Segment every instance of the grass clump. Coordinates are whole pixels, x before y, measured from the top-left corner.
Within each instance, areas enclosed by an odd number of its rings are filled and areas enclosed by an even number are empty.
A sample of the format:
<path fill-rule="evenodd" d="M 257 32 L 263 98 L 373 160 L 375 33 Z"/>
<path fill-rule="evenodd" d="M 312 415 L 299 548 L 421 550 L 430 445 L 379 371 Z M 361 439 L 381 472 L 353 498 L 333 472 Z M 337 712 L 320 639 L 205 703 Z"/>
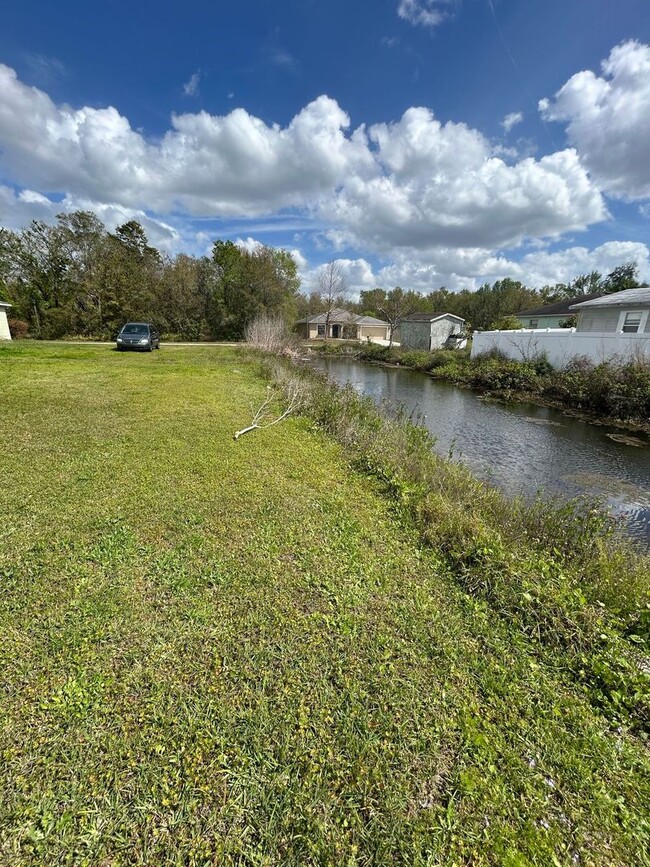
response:
<path fill-rule="evenodd" d="M 19 344 L 0 348 L 4 458 L 0 491 L 0 676 L 3 700 L 0 722 L 0 861 L 13 865 L 85 864 L 286 865 L 537 865 L 582 863 L 613 866 L 648 863 L 648 762 L 645 744 L 622 723 L 619 731 L 602 713 L 556 652 L 545 656 L 538 637 L 495 609 L 493 596 L 464 587 L 446 551 L 424 543 L 411 518 L 431 488 L 419 457 L 427 450 L 423 432 L 380 420 L 368 405 L 344 395 L 316 402 L 313 414 L 232 440 L 268 392 L 254 362 L 230 348 L 164 346 L 159 354 L 119 354 L 104 347 Z M 486 536 L 491 523 L 486 492 L 482 519 Z M 456 493 L 472 481 L 459 474 Z"/>

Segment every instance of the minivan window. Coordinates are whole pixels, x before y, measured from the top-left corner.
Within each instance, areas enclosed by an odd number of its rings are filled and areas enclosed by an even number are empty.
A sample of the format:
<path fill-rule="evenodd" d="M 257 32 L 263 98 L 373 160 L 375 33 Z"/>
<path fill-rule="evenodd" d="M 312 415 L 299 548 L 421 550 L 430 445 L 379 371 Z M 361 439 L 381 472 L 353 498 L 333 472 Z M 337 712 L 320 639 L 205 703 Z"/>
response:
<path fill-rule="evenodd" d="M 126 324 L 122 330 L 122 333 L 127 334 L 148 334 L 148 328 L 146 325 L 136 324 Z"/>

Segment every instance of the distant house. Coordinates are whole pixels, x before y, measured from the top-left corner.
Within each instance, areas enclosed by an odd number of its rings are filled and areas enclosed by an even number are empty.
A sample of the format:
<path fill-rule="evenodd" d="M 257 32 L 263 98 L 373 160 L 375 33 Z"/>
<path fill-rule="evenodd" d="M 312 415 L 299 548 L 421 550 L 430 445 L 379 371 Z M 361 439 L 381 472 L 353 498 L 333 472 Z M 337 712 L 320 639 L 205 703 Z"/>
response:
<path fill-rule="evenodd" d="M 8 324 L 7 311 L 12 307 L 9 303 L 0 301 L 0 340 L 12 340 Z"/>
<path fill-rule="evenodd" d="M 584 302 L 602 297 L 602 293 L 593 293 L 582 297 L 568 299 L 549 305 L 519 312 L 513 315 L 521 322 L 523 328 L 533 329 L 560 328 L 565 321 L 576 314 L 572 307 L 580 300 Z"/>
<path fill-rule="evenodd" d="M 329 313 L 329 322 L 326 312 L 299 320 L 295 324 L 295 329 L 299 336 L 306 340 L 327 338 L 379 342 L 388 341 L 389 337 L 390 327 L 388 323 L 370 316 L 361 316 L 342 309 L 335 309 Z M 326 327 L 328 331 L 326 336 Z"/>
<path fill-rule="evenodd" d="M 437 313 L 413 313 L 403 318 L 400 323 L 402 348 L 419 349 L 430 351 L 443 348 L 461 348 L 467 343 L 463 335 L 465 319 L 452 314 L 439 312 Z"/>
<path fill-rule="evenodd" d="M 510 358 L 528 359 L 543 355 L 553 366 L 564 367 L 576 356 L 588 358 L 598 364 L 612 360 L 620 361 L 645 357 L 650 363 L 650 287 L 626 290 L 597 297 L 589 300 L 573 301 L 569 308 L 570 313 L 577 316 L 577 324 L 575 328 L 497 331 L 476 333 L 473 340 L 472 357 L 497 349 Z"/>
<path fill-rule="evenodd" d="M 629 289 L 573 304 L 571 311 L 578 316 L 576 332 L 618 333 L 629 334 L 646 334 L 650 336 L 650 287 Z"/>

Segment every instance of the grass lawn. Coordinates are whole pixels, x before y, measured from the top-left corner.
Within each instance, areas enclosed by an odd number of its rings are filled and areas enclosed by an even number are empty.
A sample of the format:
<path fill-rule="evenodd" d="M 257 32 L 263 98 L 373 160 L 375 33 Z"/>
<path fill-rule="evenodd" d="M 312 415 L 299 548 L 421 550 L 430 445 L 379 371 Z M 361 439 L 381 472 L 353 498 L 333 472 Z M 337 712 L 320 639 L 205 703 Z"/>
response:
<path fill-rule="evenodd" d="M 24 344 L 0 346 L 0 763 L 0 860 L 3 864 L 482 865 L 648 865 L 650 787 L 646 744 L 609 726 L 560 667 L 542 661 L 524 635 L 459 588 L 434 550 L 424 549 L 372 480 L 353 471 L 342 450 L 301 418 L 233 440 L 266 395 L 255 364 L 232 348 L 167 346 L 153 354 L 119 354 L 106 347 Z"/>

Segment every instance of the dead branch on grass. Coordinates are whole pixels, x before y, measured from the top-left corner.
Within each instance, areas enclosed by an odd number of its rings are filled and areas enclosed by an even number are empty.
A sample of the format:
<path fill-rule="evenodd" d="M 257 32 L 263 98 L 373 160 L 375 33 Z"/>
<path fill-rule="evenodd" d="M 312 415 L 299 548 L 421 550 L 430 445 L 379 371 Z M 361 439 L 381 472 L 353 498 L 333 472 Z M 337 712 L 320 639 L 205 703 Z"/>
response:
<path fill-rule="evenodd" d="M 303 389 L 297 380 L 289 384 L 285 396 L 287 403 L 282 413 L 273 419 L 271 412 L 271 408 L 278 398 L 278 393 L 267 386 L 269 394 L 254 414 L 251 424 L 235 433 L 233 438 L 236 440 L 243 435 L 254 430 L 266 429 L 281 422 L 300 407 L 304 401 Z"/>

